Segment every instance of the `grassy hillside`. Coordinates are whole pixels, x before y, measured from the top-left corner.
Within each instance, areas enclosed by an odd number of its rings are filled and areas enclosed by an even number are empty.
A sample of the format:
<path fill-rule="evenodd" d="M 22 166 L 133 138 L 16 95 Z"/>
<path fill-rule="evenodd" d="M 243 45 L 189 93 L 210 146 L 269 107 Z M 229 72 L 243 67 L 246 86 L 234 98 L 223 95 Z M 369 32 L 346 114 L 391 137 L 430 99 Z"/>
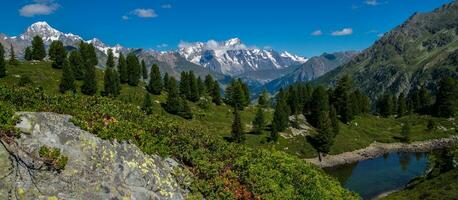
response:
<path fill-rule="evenodd" d="M 163 113 L 159 105 L 155 105 L 156 112 L 151 115 L 146 115 L 135 103 L 135 97 L 131 103 L 121 96 L 119 100 L 98 96 L 91 96 L 68 94 L 62 95 L 50 90 L 57 89 L 59 71 L 53 70 L 47 63 L 35 64 L 28 63 L 14 68 L 8 68 L 8 77 L 0 79 L 0 130 L 2 137 L 14 137 L 8 130 L 13 121 L 11 121 L 12 115 L 15 111 L 33 111 L 62 113 L 74 116 L 71 121 L 78 126 L 104 139 L 122 141 L 127 141 L 138 146 L 144 152 L 150 154 L 159 154 L 163 156 L 171 156 L 185 165 L 185 171 L 176 173 L 193 173 L 192 178 L 181 181 L 182 187 L 187 187 L 190 191 L 190 199 L 199 199 L 203 196 L 208 199 L 298 199 L 302 198 L 311 199 L 359 199 L 356 195 L 343 189 L 335 179 L 328 176 L 321 170 L 295 157 L 282 152 L 269 149 L 250 148 L 245 145 L 225 142 L 220 136 L 226 134 L 221 131 L 212 132 L 199 124 L 209 120 L 196 120 L 188 121 Z M 18 86 L 18 81 L 27 72 L 35 83 L 28 86 Z M 142 94 L 129 94 L 133 92 L 142 92 L 142 88 L 130 88 L 122 91 L 125 98 L 131 95 L 140 96 Z M 157 100 L 161 100 L 162 96 L 157 96 Z M 36 89 L 43 86 L 44 90 Z M 220 118 L 227 118 L 223 114 Z"/>
<path fill-rule="evenodd" d="M 407 116 L 400 119 L 394 118 L 381 118 L 371 115 L 359 116 L 350 124 L 340 124 L 341 132 L 337 137 L 335 142 L 331 149 L 331 155 L 363 148 L 375 141 L 382 142 L 397 142 L 401 132 L 402 123 L 409 122 L 412 127 L 412 140 L 424 140 L 445 137 L 452 134 L 457 134 L 455 130 L 457 125 L 454 120 L 443 119 L 426 116 Z M 208 132 L 221 137 L 222 138 L 230 136 L 232 117 L 232 112 L 230 107 L 224 105 L 220 106 L 211 106 L 207 109 L 202 109 L 196 105 L 191 103 L 192 110 L 195 116 L 193 120 L 185 120 L 174 115 L 169 114 L 162 109 L 159 103 L 165 102 L 166 94 L 157 96 L 153 96 L 155 102 L 153 106 L 154 113 L 187 124 L 196 125 Z M 32 80 L 35 87 L 43 87 L 45 93 L 52 95 L 59 94 L 58 89 L 59 80 L 61 76 L 61 70 L 51 68 L 50 63 L 42 62 L 37 63 L 25 63 L 16 67 L 8 67 L 8 76 L 0 80 L 0 85 L 4 85 L 10 87 L 17 87 L 22 76 L 29 76 Z M 287 139 L 280 137 L 278 142 L 274 143 L 267 141 L 270 134 L 268 128 L 259 135 L 251 134 L 246 134 L 246 139 L 245 144 L 251 147 L 282 150 L 286 152 L 303 158 L 316 156 L 316 152 L 303 136 L 299 136 Z M 143 83 L 138 87 L 133 87 L 126 85 L 122 85 L 121 95 L 116 99 L 123 102 L 139 106 L 141 105 L 146 91 Z M 250 133 L 251 127 L 251 122 L 254 118 L 256 107 L 250 106 L 241 112 L 242 121 L 245 126 L 245 131 Z M 434 120 L 439 128 L 432 131 L 428 131 L 426 126 L 430 118 Z M 266 113 L 268 122 L 272 120 L 273 110 L 268 109 Z M 103 80 L 103 71 L 98 70 L 97 75 L 99 80 Z M 103 81 L 98 81 L 99 91 L 103 89 Z"/>

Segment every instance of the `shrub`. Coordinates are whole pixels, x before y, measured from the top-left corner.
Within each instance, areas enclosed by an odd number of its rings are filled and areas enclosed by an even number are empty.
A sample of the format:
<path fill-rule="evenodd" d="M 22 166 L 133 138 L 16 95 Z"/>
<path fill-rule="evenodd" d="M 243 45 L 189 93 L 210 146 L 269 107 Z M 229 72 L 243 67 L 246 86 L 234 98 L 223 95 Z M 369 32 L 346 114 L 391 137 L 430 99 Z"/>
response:
<path fill-rule="evenodd" d="M 33 82 L 29 76 L 27 75 L 22 75 L 19 80 L 18 84 L 20 87 L 24 87 L 32 84 Z"/>
<path fill-rule="evenodd" d="M 44 161 L 45 165 L 51 169 L 56 171 L 60 171 L 64 170 L 66 165 L 68 161 L 68 157 L 64 156 L 62 156 L 59 149 L 55 148 L 50 148 L 46 146 L 42 146 L 39 150 L 39 155 Z"/>

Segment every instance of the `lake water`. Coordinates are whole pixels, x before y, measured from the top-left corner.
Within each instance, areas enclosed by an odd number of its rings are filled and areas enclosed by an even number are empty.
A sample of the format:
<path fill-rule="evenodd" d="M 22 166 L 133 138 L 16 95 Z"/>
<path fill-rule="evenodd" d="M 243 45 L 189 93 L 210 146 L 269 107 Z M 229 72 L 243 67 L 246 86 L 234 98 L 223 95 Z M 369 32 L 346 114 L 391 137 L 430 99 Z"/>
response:
<path fill-rule="evenodd" d="M 326 172 L 335 177 L 338 178 L 344 187 L 359 194 L 365 199 L 371 199 L 383 193 L 404 187 L 409 181 L 418 176 L 421 176 L 427 169 L 427 163 L 428 161 L 426 153 L 391 153 L 369 160 L 361 161 L 357 163 L 330 168 L 325 169 Z"/>

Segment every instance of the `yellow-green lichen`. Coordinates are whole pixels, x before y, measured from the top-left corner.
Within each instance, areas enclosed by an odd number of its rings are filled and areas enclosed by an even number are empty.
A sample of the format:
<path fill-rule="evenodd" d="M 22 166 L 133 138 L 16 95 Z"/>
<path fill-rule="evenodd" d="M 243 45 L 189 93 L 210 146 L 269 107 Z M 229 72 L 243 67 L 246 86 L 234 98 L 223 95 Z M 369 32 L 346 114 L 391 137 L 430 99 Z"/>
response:
<path fill-rule="evenodd" d="M 51 196 L 46 199 L 48 200 L 57 200 L 59 199 L 55 196 Z"/>

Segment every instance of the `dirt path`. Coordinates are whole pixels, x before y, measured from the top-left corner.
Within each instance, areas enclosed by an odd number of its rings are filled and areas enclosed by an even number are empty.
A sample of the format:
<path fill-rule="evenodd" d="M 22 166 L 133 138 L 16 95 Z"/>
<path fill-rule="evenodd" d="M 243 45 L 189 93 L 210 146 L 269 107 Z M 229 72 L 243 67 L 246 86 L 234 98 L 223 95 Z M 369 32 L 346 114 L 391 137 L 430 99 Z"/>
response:
<path fill-rule="evenodd" d="M 380 143 L 374 142 L 369 146 L 363 149 L 356 150 L 351 152 L 347 152 L 335 155 L 329 155 L 323 158 L 322 162 L 319 162 L 318 158 L 305 159 L 306 161 L 316 165 L 323 168 L 336 166 L 340 165 L 353 163 L 358 161 L 370 159 L 380 156 L 387 153 L 394 152 L 428 152 L 432 150 L 450 146 L 456 141 L 458 141 L 458 136 L 452 136 L 447 138 L 437 139 L 425 141 L 414 142 L 409 144 L 399 143 Z"/>

